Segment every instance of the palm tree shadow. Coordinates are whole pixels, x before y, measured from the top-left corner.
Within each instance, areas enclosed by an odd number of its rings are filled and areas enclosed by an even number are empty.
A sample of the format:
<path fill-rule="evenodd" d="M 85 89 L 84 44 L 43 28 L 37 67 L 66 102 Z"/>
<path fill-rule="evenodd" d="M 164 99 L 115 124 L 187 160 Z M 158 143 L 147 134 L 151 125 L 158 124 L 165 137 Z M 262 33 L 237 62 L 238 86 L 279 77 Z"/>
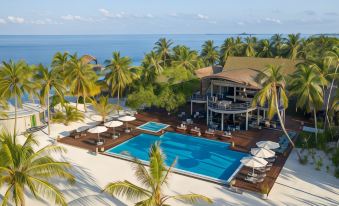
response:
<path fill-rule="evenodd" d="M 60 181 L 60 179 L 54 179 L 52 180 L 55 185 L 60 188 L 62 192 L 68 201 L 68 205 L 82 205 L 86 206 L 95 205 L 108 205 L 125 206 L 125 204 L 119 200 L 104 193 L 102 193 L 102 189 L 97 183 L 97 181 L 89 171 L 85 168 L 78 165 L 74 163 L 70 162 L 72 166 L 70 171 L 75 177 L 76 181 L 74 185 L 70 184 L 65 181 Z M 43 201 L 47 205 L 51 204 L 49 202 Z M 66 161 L 65 159 L 62 161 Z"/>

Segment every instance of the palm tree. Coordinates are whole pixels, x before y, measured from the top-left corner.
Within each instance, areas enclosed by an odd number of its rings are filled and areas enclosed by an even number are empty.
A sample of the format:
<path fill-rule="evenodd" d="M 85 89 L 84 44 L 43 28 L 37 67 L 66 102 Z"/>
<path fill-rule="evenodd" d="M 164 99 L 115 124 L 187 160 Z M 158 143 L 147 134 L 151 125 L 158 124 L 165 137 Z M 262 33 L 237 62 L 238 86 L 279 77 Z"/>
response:
<path fill-rule="evenodd" d="M 56 70 L 60 72 L 61 72 L 62 75 L 65 71 L 66 66 L 68 62 L 68 58 L 69 56 L 68 52 L 60 53 L 62 52 L 57 52 L 53 57 L 51 66 Z"/>
<path fill-rule="evenodd" d="M 242 39 L 239 35 L 237 38 L 236 36 L 235 43 L 235 48 L 236 52 L 235 56 L 241 56 L 243 55 L 243 51 L 244 43 L 243 44 Z"/>
<path fill-rule="evenodd" d="M 81 112 L 72 106 L 68 105 L 64 105 L 64 112 L 60 110 L 56 111 L 56 112 L 52 117 L 52 122 L 60 123 L 65 125 L 67 126 L 72 122 L 82 121 L 83 123 L 85 116 L 84 118 L 84 113 Z"/>
<path fill-rule="evenodd" d="M 14 61 L 10 60 L 8 63 L 4 61 L 2 62 L 3 66 L 0 69 L 0 99 L 7 100 L 14 99 L 15 114 L 14 123 L 14 134 L 16 133 L 17 123 L 17 111 L 18 107 L 22 104 L 22 97 L 26 94 L 30 94 L 32 95 L 37 87 L 31 80 L 33 74 L 32 71 L 24 61 L 18 61 L 16 64 Z"/>
<path fill-rule="evenodd" d="M 299 33 L 297 34 L 289 34 L 288 37 L 286 45 L 287 53 L 287 57 L 293 60 L 297 59 L 297 58 L 300 53 L 301 45 L 300 35 Z"/>
<path fill-rule="evenodd" d="M 116 110 L 120 110 L 122 108 L 117 105 L 111 104 L 110 105 L 108 96 L 101 96 L 98 102 L 94 100 L 92 102 L 93 107 L 96 112 L 102 117 L 102 122 L 104 122 L 107 116 L 112 113 L 112 112 Z"/>
<path fill-rule="evenodd" d="M 97 92 L 98 94 L 98 87 L 96 84 L 97 78 L 98 78 L 95 72 L 93 71 L 92 66 L 88 62 L 82 61 L 82 58 L 78 58 L 76 53 L 75 55 L 70 56 L 70 59 L 67 64 L 65 68 L 65 75 L 66 81 L 69 85 L 69 89 L 72 94 L 77 96 L 76 107 L 76 109 L 78 109 L 79 97 L 82 96 L 84 101 L 84 107 L 86 113 L 86 107 L 86 98 L 92 96 L 94 96 Z"/>
<path fill-rule="evenodd" d="M 122 96 L 122 94 L 125 88 L 130 85 L 133 81 L 139 78 L 138 70 L 137 69 L 132 67 L 131 64 L 132 62 L 130 58 L 126 56 L 125 57 L 121 57 L 119 52 L 114 52 L 113 54 L 113 58 L 110 60 L 106 60 L 106 65 L 107 63 L 106 69 L 108 72 L 105 78 L 107 83 L 111 89 L 112 95 L 117 94 L 118 101 L 118 105 L 120 105 L 120 96 Z"/>
<path fill-rule="evenodd" d="M 272 45 L 268 39 L 264 39 L 260 41 L 259 40 L 258 51 L 257 56 L 260 57 L 271 57 L 273 56 L 272 49 Z"/>
<path fill-rule="evenodd" d="M 255 47 L 257 42 L 257 38 L 255 37 L 250 37 L 250 36 L 245 38 L 245 45 L 244 43 L 245 55 L 248 57 L 254 57 L 256 54 Z"/>
<path fill-rule="evenodd" d="M 67 180 L 72 185 L 75 181 L 74 176 L 67 171 L 71 166 L 69 163 L 55 160 L 50 154 L 54 152 L 63 153 L 65 150 L 59 146 L 53 145 L 47 146 L 35 151 L 35 148 L 39 145 L 33 134 L 26 135 L 26 138 L 23 144 L 17 143 L 17 136 L 9 134 L 8 132 L 2 131 L 0 134 L 0 185 L 5 191 L 2 201 L 2 205 L 8 205 L 9 202 L 13 202 L 16 206 L 25 205 L 25 195 L 28 194 L 38 199 L 45 198 L 50 199 L 56 205 L 67 205 L 66 201 L 61 191 L 50 181 L 54 178 L 59 178 Z"/>
<path fill-rule="evenodd" d="M 134 204 L 137 206 L 145 206 L 149 205 L 156 206 L 167 206 L 166 202 L 171 199 L 187 202 L 193 204 L 199 201 L 203 201 L 208 203 L 212 203 L 212 200 L 207 197 L 197 194 L 192 194 L 176 195 L 172 196 L 163 194 L 164 187 L 169 184 L 168 177 L 172 170 L 176 162 L 176 160 L 172 163 L 170 167 L 166 167 L 165 162 L 165 157 L 160 147 L 159 143 L 155 143 L 155 144 L 151 146 L 149 154 L 150 163 L 149 170 L 144 166 L 141 161 L 135 158 L 134 163 L 135 175 L 145 188 L 136 185 L 126 180 L 124 181 L 118 181 L 110 183 L 105 187 L 104 192 L 105 192 L 114 196 L 124 196 L 133 201 L 140 201 Z"/>
<path fill-rule="evenodd" d="M 34 79 L 39 83 L 41 87 L 40 94 L 41 99 L 43 104 L 47 105 L 47 114 L 48 122 L 47 120 L 48 128 L 48 135 L 50 135 L 50 102 L 51 90 L 53 90 L 56 96 L 57 95 L 62 101 L 64 94 L 63 96 L 63 92 L 65 89 L 64 84 L 62 80 L 58 74 L 59 70 L 54 68 L 49 71 L 48 68 L 46 68 L 40 64 L 36 69 L 37 70 Z"/>
<path fill-rule="evenodd" d="M 338 72 L 337 72 L 339 65 L 339 61 L 338 48 L 332 48 L 333 51 L 329 51 L 325 53 L 325 57 L 326 61 L 330 66 L 332 64 L 335 68 L 334 73 L 333 71 L 333 76 L 330 78 L 332 78 L 329 90 L 329 93 L 326 102 L 325 118 L 328 120 L 328 113 L 330 101 L 332 97 L 332 93 L 335 81 L 338 77 Z M 325 122 L 325 128 L 326 126 L 326 120 Z"/>
<path fill-rule="evenodd" d="M 151 53 L 146 54 L 142 63 L 143 73 L 143 77 L 147 83 L 153 83 L 155 80 L 157 75 L 161 74 L 163 70 L 162 63 L 164 62 L 160 59 L 162 58 L 153 51 L 149 52 Z"/>
<path fill-rule="evenodd" d="M 236 52 L 236 47 L 237 45 L 234 38 L 232 37 L 228 38 L 227 38 L 221 46 L 220 51 L 220 61 L 221 65 L 225 65 L 226 61 L 229 56 L 235 56 Z"/>
<path fill-rule="evenodd" d="M 316 131 L 315 136 L 317 144 L 318 140 L 317 136 L 318 134 L 317 123 L 317 112 L 323 104 L 323 96 L 322 83 L 317 71 L 316 71 L 309 66 L 305 64 L 300 64 L 295 72 L 292 77 L 291 88 L 291 95 L 297 97 L 297 102 L 296 104 L 298 108 L 305 108 L 308 113 L 313 110 L 314 118 L 314 123 Z"/>
<path fill-rule="evenodd" d="M 185 46 L 181 46 L 179 45 L 173 48 L 174 53 L 172 62 L 173 66 L 178 67 L 182 67 L 189 71 L 193 72 L 196 69 L 202 66 L 203 64 L 196 51 L 192 50 Z"/>
<path fill-rule="evenodd" d="M 168 40 L 165 38 L 160 38 L 155 44 L 155 45 L 154 49 L 159 56 L 160 56 L 163 61 L 163 66 L 166 67 L 170 64 L 171 47 L 173 44 L 172 40 Z"/>
<path fill-rule="evenodd" d="M 274 34 L 271 38 L 272 44 L 274 48 L 274 55 L 278 57 L 282 57 L 284 45 L 285 45 L 284 43 L 284 39 L 282 35 L 283 34 Z"/>
<path fill-rule="evenodd" d="M 268 65 L 263 71 L 258 71 L 258 75 L 256 76 L 256 80 L 262 88 L 254 97 L 252 102 L 253 106 L 257 106 L 259 104 L 262 108 L 266 103 L 268 106 L 268 118 L 272 118 L 276 113 L 278 117 L 283 131 L 287 137 L 291 144 L 294 149 L 295 145 L 289 136 L 286 130 L 284 123 L 280 114 L 280 110 L 288 108 L 288 100 L 287 96 L 285 92 L 285 79 L 281 71 L 281 66 Z M 300 155 L 298 149 L 297 151 L 298 156 L 300 160 Z"/>
<path fill-rule="evenodd" d="M 3 100 L 0 99 L 0 118 L 7 118 L 8 116 L 6 112 L 4 111 L 7 109 L 8 105 L 7 106 L 7 101 Z"/>
<path fill-rule="evenodd" d="M 206 65 L 211 66 L 215 65 L 219 58 L 218 50 L 216 49 L 219 47 L 215 46 L 214 45 L 214 41 L 210 40 L 207 40 L 202 46 L 201 57 L 203 58 Z"/>

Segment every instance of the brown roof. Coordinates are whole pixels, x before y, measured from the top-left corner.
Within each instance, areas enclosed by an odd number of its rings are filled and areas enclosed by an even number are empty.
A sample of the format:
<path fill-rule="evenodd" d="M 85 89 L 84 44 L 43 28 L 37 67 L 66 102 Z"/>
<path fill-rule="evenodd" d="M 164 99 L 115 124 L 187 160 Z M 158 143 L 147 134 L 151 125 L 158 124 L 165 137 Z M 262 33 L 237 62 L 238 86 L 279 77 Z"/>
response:
<path fill-rule="evenodd" d="M 196 76 L 202 79 L 219 78 L 231 81 L 249 86 L 255 88 L 261 88 L 255 81 L 254 79 L 258 73 L 254 70 L 263 70 L 268 65 L 281 66 L 284 73 L 288 74 L 292 73 L 295 69 L 295 65 L 301 61 L 294 61 L 289 59 L 275 58 L 268 58 L 246 57 L 229 57 L 222 71 L 220 71 L 220 67 L 214 67 L 219 69 L 219 71 L 210 67 L 203 68 L 196 71 Z"/>
<path fill-rule="evenodd" d="M 234 69 L 248 69 L 263 70 L 266 66 L 270 64 L 276 66 L 281 66 L 283 70 L 287 74 L 288 74 L 292 73 L 295 69 L 295 65 L 301 61 L 281 58 L 268 58 L 248 57 L 229 57 L 226 62 L 225 66 L 224 67 L 224 72 L 225 70 Z"/>
<path fill-rule="evenodd" d="M 224 69 L 220 66 L 210 66 L 208 67 L 202 68 L 195 71 L 196 76 L 199 78 L 201 78 L 211 75 L 218 73 L 219 73 Z"/>

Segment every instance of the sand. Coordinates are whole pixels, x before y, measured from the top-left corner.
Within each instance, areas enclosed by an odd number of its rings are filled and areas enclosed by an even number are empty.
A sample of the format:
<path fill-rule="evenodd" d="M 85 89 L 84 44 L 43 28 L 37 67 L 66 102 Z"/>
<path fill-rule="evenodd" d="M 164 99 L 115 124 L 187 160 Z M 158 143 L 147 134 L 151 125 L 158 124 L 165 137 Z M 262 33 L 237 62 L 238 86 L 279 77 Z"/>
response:
<path fill-rule="evenodd" d="M 192 178 L 176 174 L 171 174 L 169 188 L 165 188 L 165 193 L 170 194 L 197 193 L 205 195 L 213 199 L 215 205 L 219 206 L 254 205 L 339 205 L 339 180 L 324 171 L 316 171 L 313 165 L 301 165 L 297 162 L 295 150 L 293 151 L 289 158 L 270 194 L 268 200 L 262 200 L 258 194 L 247 193 L 237 194 L 229 191 L 223 186 Z M 61 188 L 70 206 L 71 205 L 114 205 L 118 206 L 127 205 L 133 205 L 133 202 L 120 198 L 114 198 L 100 192 L 108 182 L 123 180 L 128 180 L 132 182 L 137 182 L 133 175 L 133 171 L 130 162 L 107 156 L 93 154 L 85 150 L 58 143 L 68 149 L 68 153 L 56 158 L 71 162 L 73 166 L 73 172 L 76 176 L 77 180 L 76 184 L 71 186 L 64 182 L 56 181 L 58 186 Z M 67 135 L 67 131 L 83 126 L 96 124 L 88 118 L 83 123 L 79 122 L 66 126 L 59 124 L 51 124 L 52 133 L 50 137 L 42 132 L 37 132 L 36 134 L 40 142 L 40 147 L 52 143 L 54 137 Z M 39 201 L 28 195 L 26 199 L 28 205 L 54 205 L 49 201 Z M 171 202 L 175 206 L 187 205 L 181 202 Z M 93 113 L 88 111 L 87 118 Z M 46 127 L 45 132 L 48 132 Z M 3 188 L 0 192 L 3 193 Z"/>

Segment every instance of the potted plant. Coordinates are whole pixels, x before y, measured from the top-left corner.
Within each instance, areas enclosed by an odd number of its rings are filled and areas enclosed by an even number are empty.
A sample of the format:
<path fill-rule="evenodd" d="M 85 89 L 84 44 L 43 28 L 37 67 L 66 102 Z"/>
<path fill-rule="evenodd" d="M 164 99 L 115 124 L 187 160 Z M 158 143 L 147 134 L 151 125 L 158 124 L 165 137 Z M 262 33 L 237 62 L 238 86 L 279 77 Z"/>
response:
<path fill-rule="evenodd" d="M 268 198 L 269 188 L 267 184 L 263 184 L 261 187 L 261 189 L 262 199 L 267 200 Z"/>

